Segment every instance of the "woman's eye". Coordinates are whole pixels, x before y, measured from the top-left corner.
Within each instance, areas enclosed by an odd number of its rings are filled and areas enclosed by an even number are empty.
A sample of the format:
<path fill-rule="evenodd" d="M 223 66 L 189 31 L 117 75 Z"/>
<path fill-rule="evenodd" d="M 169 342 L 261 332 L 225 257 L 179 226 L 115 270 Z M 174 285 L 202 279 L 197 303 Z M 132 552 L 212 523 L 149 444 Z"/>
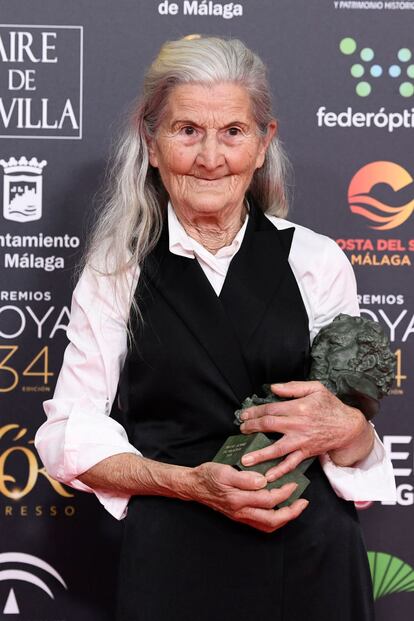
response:
<path fill-rule="evenodd" d="M 229 134 L 232 136 L 236 136 L 240 134 L 241 130 L 237 127 L 232 127 L 228 129 Z"/>
<path fill-rule="evenodd" d="M 193 136 L 195 133 L 195 128 L 191 126 L 186 126 L 182 128 L 182 132 L 183 131 L 185 135 L 189 136 Z"/>

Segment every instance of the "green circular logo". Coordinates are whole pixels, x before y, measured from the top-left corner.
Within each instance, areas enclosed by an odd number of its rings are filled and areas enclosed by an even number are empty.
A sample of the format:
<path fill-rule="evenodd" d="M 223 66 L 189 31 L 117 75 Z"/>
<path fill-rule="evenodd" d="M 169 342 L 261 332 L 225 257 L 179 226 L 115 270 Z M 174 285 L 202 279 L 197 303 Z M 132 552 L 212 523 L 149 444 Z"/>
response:
<path fill-rule="evenodd" d="M 414 65 L 412 64 L 407 67 L 407 76 L 410 78 L 414 78 Z"/>
<path fill-rule="evenodd" d="M 374 51 L 370 48 L 364 48 L 363 50 L 362 48 L 360 55 L 361 59 L 365 62 L 369 62 L 373 60 L 374 56 Z"/>
<path fill-rule="evenodd" d="M 353 38 L 349 37 L 348 37 L 341 39 L 339 46 L 340 50 L 343 54 L 348 55 L 353 54 L 355 51 L 357 46 L 356 42 Z"/>
<path fill-rule="evenodd" d="M 400 85 L 399 90 L 401 96 L 406 97 L 411 97 L 414 93 L 414 87 L 413 83 L 405 82 Z"/>
<path fill-rule="evenodd" d="M 365 97 L 369 95 L 371 92 L 371 86 L 368 82 L 362 81 L 363 82 L 359 82 L 356 86 L 356 94 L 361 97 Z"/>
<path fill-rule="evenodd" d="M 354 64 L 351 68 L 351 75 L 356 78 L 359 78 L 363 76 L 365 71 L 364 67 L 360 64 Z"/>
<path fill-rule="evenodd" d="M 407 48 L 402 48 L 398 51 L 397 55 L 398 59 L 402 62 L 407 62 L 411 59 L 412 55 L 412 52 Z"/>

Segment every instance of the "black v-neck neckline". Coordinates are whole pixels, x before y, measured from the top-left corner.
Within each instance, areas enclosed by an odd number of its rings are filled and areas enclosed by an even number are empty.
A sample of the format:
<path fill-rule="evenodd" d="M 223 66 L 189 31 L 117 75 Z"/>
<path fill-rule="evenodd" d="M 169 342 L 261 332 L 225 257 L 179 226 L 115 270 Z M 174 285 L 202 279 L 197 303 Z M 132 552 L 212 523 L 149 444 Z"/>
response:
<path fill-rule="evenodd" d="M 220 295 L 217 296 L 205 273 L 196 259 L 173 254 L 169 250 L 168 222 L 164 222 L 163 230 L 157 246 L 145 261 L 139 281 L 144 284 L 148 277 L 159 293 L 174 310 L 194 336 L 202 345 L 231 388 L 238 402 L 242 401 L 249 392 L 246 388 L 252 385 L 243 355 L 240 343 L 253 335 L 269 304 L 275 295 L 283 277 L 289 267 L 288 258 L 294 228 L 278 230 L 257 206 L 251 203 L 247 227 L 240 247 L 232 259 Z M 138 306 L 141 287 L 137 286 Z"/>

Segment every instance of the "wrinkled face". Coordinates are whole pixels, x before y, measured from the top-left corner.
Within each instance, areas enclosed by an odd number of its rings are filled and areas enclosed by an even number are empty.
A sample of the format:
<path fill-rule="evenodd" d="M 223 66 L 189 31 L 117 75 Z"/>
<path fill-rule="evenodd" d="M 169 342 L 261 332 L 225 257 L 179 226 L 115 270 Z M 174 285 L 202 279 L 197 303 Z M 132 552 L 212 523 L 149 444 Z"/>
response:
<path fill-rule="evenodd" d="M 266 149 L 276 130 L 276 120 L 269 123 L 266 136 L 261 135 L 252 115 L 250 99 L 246 90 L 239 85 L 227 82 L 209 86 L 196 84 L 180 85 L 174 88 L 170 94 L 166 112 L 153 140 L 149 142 L 150 164 L 158 168 L 164 185 L 176 211 L 188 214 L 213 215 L 219 212 L 228 212 L 234 209 L 241 208 L 245 194 L 255 170 L 263 165 Z"/>

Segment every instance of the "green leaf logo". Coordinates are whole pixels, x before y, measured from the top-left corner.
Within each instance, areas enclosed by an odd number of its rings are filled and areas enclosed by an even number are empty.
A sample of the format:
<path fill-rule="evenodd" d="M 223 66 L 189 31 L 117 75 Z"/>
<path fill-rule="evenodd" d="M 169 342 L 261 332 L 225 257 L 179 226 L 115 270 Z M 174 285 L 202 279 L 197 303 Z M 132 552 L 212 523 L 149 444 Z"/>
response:
<path fill-rule="evenodd" d="M 373 586 L 374 600 L 389 594 L 396 592 L 409 592 L 414 591 L 414 569 L 409 565 L 397 557 L 381 552 L 368 551 L 368 556 Z"/>

